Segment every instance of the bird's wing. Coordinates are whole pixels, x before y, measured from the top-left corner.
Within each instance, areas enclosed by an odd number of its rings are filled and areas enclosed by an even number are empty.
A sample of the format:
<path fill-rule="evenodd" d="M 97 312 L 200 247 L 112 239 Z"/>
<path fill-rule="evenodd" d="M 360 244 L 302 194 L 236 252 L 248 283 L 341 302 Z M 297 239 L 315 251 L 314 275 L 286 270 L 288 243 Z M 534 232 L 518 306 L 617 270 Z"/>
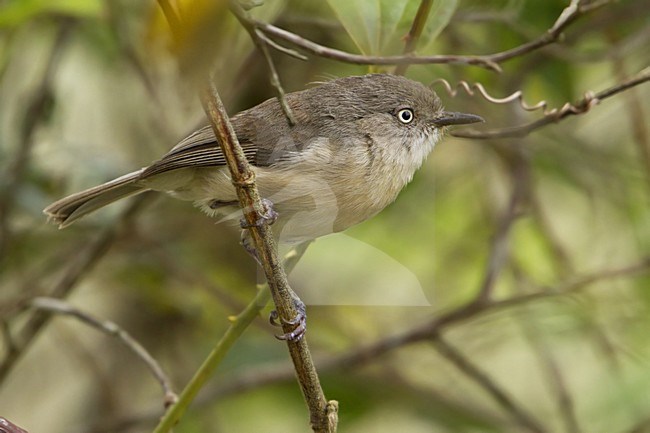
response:
<path fill-rule="evenodd" d="M 207 125 L 191 134 L 180 142 L 159 160 L 155 162 L 144 170 L 139 179 L 144 179 L 159 174 L 177 169 L 193 167 L 201 167 L 222 166 L 226 164 L 224 156 L 219 146 L 211 127 Z M 249 163 L 256 164 L 257 147 L 244 137 L 240 137 L 240 144 Z"/>
<path fill-rule="evenodd" d="M 317 119 L 305 123 L 304 102 L 295 102 L 301 92 L 287 95 L 287 100 L 291 105 L 298 122 L 294 126 L 289 125 L 277 100 L 272 98 L 231 118 L 232 124 L 245 155 L 250 164 L 259 167 L 268 166 L 298 157 L 305 148 L 310 146 L 321 133 L 319 125 L 314 123 Z M 184 139 L 159 160 L 143 171 L 141 179 L 173 170 L 192 167 L 224 166 L 226 162 L 211 127 L 205 126 Z"/>

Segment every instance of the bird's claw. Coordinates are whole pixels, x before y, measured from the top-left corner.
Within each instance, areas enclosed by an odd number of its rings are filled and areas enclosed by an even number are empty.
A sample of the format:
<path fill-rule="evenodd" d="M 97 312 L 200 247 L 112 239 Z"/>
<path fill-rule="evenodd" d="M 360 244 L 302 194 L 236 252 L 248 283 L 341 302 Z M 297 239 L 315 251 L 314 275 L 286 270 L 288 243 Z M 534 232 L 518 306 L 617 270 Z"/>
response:
<path fill-rule="evenodd" d="M 282 327 L 286 325 L 294 327 L 292 331 L 279 335 L 274 336 L 279 340 L 298 342 L 302 339 L 306 331 L 306 315 L 302 312 L 298 312 L 295 317 L 289 320 L 280 317 L 276 310 L 274 310 L 270 313 L 269 320 L 270 324 L 277 327 Z"/>
<path fill-rule="evenodd" d="M 269 199 L 264 198 L 261 200 L 263 208 L 263 212 L 259 214 L 257 219 L 254 223 L 250 223 L 244 218 L 240 219 L 240 225 L 242 229 L 247 229 L 253 227 L 259 227 L 265 224 L 272 225 L 277 219 L 279 215 L 274 209 L 274 205 Z"/>

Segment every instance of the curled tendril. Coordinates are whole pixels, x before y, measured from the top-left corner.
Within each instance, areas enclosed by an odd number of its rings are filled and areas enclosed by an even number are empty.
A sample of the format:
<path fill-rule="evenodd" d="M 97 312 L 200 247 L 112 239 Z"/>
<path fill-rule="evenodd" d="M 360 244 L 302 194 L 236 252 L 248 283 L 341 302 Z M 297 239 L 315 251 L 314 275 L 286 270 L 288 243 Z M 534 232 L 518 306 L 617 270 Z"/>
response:
<path fill-rule="evenodd" d="M 598 98 L 590 91 L 586 92 L 583 99 L 576 104 L 566 103 L 560 108 L 549 108 L 547 101 L 543 100 L 533 105 L 527 104 L 523 98 L 523 92 L 519 90 L 504 98 L 496 98 L 488 94 L 483 85 L 479 83 L 470 84 L 465 81 L 459 81 L 454 88 L 446 79 L 437 79 L 431 83 L 430 87 L 438 84 L 442 84 L 448 94 L 452 97 L 456 97 L 458 93 L 462 88 L 469 96 L 476 96 L 475 89 L 486 101 L 496 104 L 506 104 L 517 100 L 522 109 L 533 112 L 531 111 L 543 110 L 544 117 L 555 117 L 560 118 L 565 116 L 570 113 L 575 114 L 585 113 L 599 102 Z"/>

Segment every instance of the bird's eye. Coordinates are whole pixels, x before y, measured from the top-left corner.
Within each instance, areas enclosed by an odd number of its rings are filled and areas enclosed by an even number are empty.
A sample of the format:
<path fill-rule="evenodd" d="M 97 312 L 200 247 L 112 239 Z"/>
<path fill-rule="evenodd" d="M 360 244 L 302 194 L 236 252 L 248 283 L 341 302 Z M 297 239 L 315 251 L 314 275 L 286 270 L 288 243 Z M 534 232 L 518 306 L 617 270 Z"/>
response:
<path fill-rule="evenodd" d="M 399 121 L 404 124 L 408 124 L 412 122 L 414 118 L 414 113 L 412 109 L 408 108 L 404 108 L 399 110 L 396 115 Z"/>

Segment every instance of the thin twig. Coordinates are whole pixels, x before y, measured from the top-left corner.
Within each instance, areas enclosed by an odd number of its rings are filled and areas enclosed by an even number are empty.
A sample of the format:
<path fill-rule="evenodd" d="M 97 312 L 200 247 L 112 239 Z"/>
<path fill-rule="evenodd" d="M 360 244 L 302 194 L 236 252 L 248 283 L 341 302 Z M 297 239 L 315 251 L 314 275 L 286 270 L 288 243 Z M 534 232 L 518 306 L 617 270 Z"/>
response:
<path fill-rule="evenodd" d="M 571 257 L 560 239 L 555 232 L 551 223 L 546 216 L 542 202 L 537 192 L 530 185 L 527 193 L 527 198 L 532 217 L 547 243 L 551 256 L 554 260 L 556 272 L 563 279 L 576 273 Z M 601 351 L 610 364 L 609 372 L 616 373 L 619 369 L 617 354 L 612 339 L 602 328 L 603 326 L 592 315 L 587 313 L 582 317 L 586 322 L 583 329 L 588 336 Z M 515 277 L 520 281 L 520 285 L 525 285 L 523 270 Z M 569 427 L 572 421 L 569 418 L 569 414 L 565 413 L 565 424 Z M 561 410 L 571 410 L 566 405 L 562 405 Z M 584 295 L 589 299 L 589 294 Z M 558 374 L 562 373 L 558 369 Z"/>
<path fill-rule="evenodd" d="M 554 260 L 556 274 L 561 278 L 565 278 L 575 272 L 573 261 L 571 255 L 565 246 L 561 237 L 556 232 L 546 212 L 545 206 L 547 203 L 541 199 L 539 192 L 530 183 L 526 193 L 531 216 L 546 242 L 548 246 L 551 256 Z"/>
<path fill-rule="evenodd" d="M 420 37 L 424 28 L 434 0 L 422 0 L 419 6 L 413 21 L 409 33 L 404 37 L 405 41 L 405 45 L 403 53 L 405 55 L 410 55 L 414 52 Z M 409 67 L 409 64 L 399 64 L 395 69 L 394 73 L 397 75 L 404 75 Z"/>
<path fill-rule="evenodd" d="M 67 315 L 78 319 L 84 323 L 118 339 L 122 343 L 137 357 L 147 366 L 155 378 L 161 385 L 164 395 L 164 407 L 168 407 L 177 401 L 177 396 L 174 391 L 170 380 L 159 364 L 143 346 L 126 331 L 113 322 L 109 321 L 102 321 L 62 300 L 48 297 L 37 297 L 30 302 L 30 306 L 36 309 L 50 313 L 55 314 Z"/>
<path fill-rule="evenodd" d="M 231 124 L 218 92 L 214 84 L 213 77 L 209 77 L 206 88 L 201 93 L 201 101 L 225 159 L 240 203 L 241 208 L 257 253 L 262 266 L 284 331 L 287 335 L 294 331 L 295 326 L 292 322 L 299 314 L 294 303 L 293 292 L 289 286 L 285 272 L 277 256 L 277 250 L 271 229 L 263 217 L 267 211 L 262 203 L 255 181 L 255 174 L 250 167 Z M 336 429 L 331 411 L 337 409 L 336 405 L 330 403 L 325 399 L 315 367 L 308 348 L 305 336 L 299 339 L 287 339 L 287 343 L 302 391 L 309 410 L 312 429 L 318 433 L 329 433 Z M 176 410 L 183 401 L 184 391 L 178 404 L 171 407 L 166 416 L 156 429 L 156 433 L 165 433 L 171 429 L 180 415 Z M 187 389 L 189 403 L 199 389 Z M 265 43 L 253 32 L 252 36 L 266 47 Z M 243 18 L 247 18 L 247 14 L 240 14 Z M 159 0 L 165 4 L 166 0 Z"/>
<path fill-rule="evenodd" d="M 303 61 L 307 61 L 308 57 L 302 54 L 297 51 L 283 46 L 279 44 L 273 40 L 267 37 L 264 33 L 257 29 L 256 28 L 256 32 L 259 38 L 260 38 L 268 45 L 280 52 L 297 59 Z"/>
<path fill-rule="evenodd" d="M 269 36 L 281 39 L 317 56 L 353 64 L 372 65 L 402 65 L 425 64 L 461 64 L 481 67 L 497 72 L 502 72 L 499 63 L 515 58 L 556 42 L 560 39 L 563 31 L 572 23 L 582 15 L 606 5 L 613 0 L 604 0 L 583 4 L 583 0 L 572 0 L 571 5 L 564 9 L 551 28 L 546 31 L 543 35 L 534 40 L 505 51 L 488 55 L 476 56 L 443 55 L 425 56 L 416 56 L 409 54 L 398 56 L 368 56 L 350 53 L 321 45 L 288 31 L 258 20 L 250 20 L 254 26 Z"/>
<path fill-rule="evenodd" d="M 411 64 L 461 64 L 481 67 L 496 72 L 500 72 L 501 68 L 497 63 L 479 56 L 444 55 L 422 56 L 405 55 L 395 56 L 368 56 L 350 53 L 321 45 L 288 31 L 264 22 L 257 20 L 251 20 L 255 27 L 269 36 L 284 40 L 308 52 L 321 57 L 335 60 L 347 63 L 363 65 L 388 65 Z"/>
<path fill-rule="evenodd" d="M 551 28 L 547 30 L 545 34 L 534 40 L 511 49 L 502 52 L 489 55 L 482 57 L 496 63 L 500 63 L 533 51 L 558 41 L 561 37 L 562 33 L 568 26 L 582 15 L 606 5 L 612 0 L 606 0 L 584 4 L 584 0 L 571 0 L 571 4 L 564 9 Z"/>
<path fill-rule="evenodd" d="M 506 392 L 486 373 L 482 371 L 460 352 L 439 335 L 434 335 L 432 340 L 434 345 L 440 354 L 448 360 L 461 371 L 471 380 L 482 388 L 521 426 L 529 431 L 537 433 L 543 433 L 547 430 L 535 419 L 506 394 Z"/>
<path fill-rule="evenodd" d="M 526 111 L 533 111 L 542 110 L 544 116 L 557 113 L 557 108 L 549 108 L 547 101 L 543 100 L 531 105 L 526 102 L 523 97 L 523 92 L 519 90 L 505 97 L 499 98 L 490 95 L 481 83 L 475 83 L 471 84 L 463 80 L 457 82 L 454 88 L 446 79 L 438 78 L 428 86 L 432 87 L 438 84 L 442 85 L 449 96 L 455 98 L 462 89 L 468 95 L 474 97 L 477 93 L 484 99 L 493 104 L 508 104 L 516 101 L 522 109 Z"/>
<path fill-rule="evenodd" d="M 230 171 L 244 215 L 245 220 L 250 227 L 249 231 L 265 273 L 278 314 L 282 321 L 284 333 L 292 333 L 294 326 L 290 323 L 298 314 L 285 272 L 277 256 L 277 250 L 270 226 L 266 223 L 258 224 L 261 218 L 266 212 L 255 183 L 255 175 L 249 165 L 226 113 L 214 83 L 210 80 L 207 88 L 203 93 L 201 99 Z M 323 393 L 320 383 L 305 337 L 299 339 L 287 339 L 287 343 L 302 391 L 309 409 L 312 429 L 316 432 L 330 432 L 328 412 L 333 406 L 328 404 Z"/>
<path fill-rule="evenodd" d="M 526 124 L 505 128 L 497 129 L 489 131 L 462 131 L 452 132 L 451 135 L 462 138 L 484 139 L 503 138 L 520 138 L 526 136 L 535 130 L 553 123 L 557 123 L 569 116 L 584 114 L 600 102 L 614 95 L 634 87 L 650 80 L 650 67 L 647 67 L 632 77 L 622 82 L 595 94 L 587 92 L 585 97 L 573 104 L 567 103 L 559 109 L 550 110 L 547 115 L 535 121 Z"/>
<path fill-rule="evenodd" d="M 296 121 L 291 109 L 286 100 L 285 92 L 280 82 L 279 76 L 267 45 L 268 38 L 263 37 L 253 24 L 250 15 L 239 4 L 236 0 L 229 1 L 230 9 L 242 26 L 248 33 L 255 45 L 262 54 L 266 61 L 270 78 L 270 84 L 275 88 L 277 98 L 290 126 L 295 125 Z"/>

